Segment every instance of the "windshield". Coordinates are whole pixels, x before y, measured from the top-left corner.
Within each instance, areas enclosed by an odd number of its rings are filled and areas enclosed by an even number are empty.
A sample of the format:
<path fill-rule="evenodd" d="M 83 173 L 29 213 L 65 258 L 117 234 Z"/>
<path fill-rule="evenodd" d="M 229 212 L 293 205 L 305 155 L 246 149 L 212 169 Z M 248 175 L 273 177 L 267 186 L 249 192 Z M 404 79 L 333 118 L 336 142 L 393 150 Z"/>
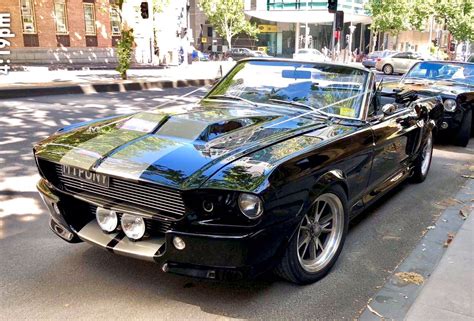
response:
<path fill-rule="evenodd" d="M 474 85 L 474 64 L 468 64 L 448 62 L 425 62 L 427 61 L 416 64 L 407 74 L 404 80 L 413 79 L 423 79 L 441 81 L 450 81 L 470 85 Z"/>
<path fill-rule="evenodd" d="M 311 109 L 317 109 L 325 113 L 354 118 L 359 118 L 365 89 L 369 73 L 363 70 L 346 66 L 342 66 L 319 63 L 305 63 L 286 61 L 248 61 L 237 64 L 228 75 L 213 88 L 206 98 L 213 98 L 226 96 L 248 101 L 259 104 L 286 104 L 292 108 L 301 108 L 305 106 Z"/>

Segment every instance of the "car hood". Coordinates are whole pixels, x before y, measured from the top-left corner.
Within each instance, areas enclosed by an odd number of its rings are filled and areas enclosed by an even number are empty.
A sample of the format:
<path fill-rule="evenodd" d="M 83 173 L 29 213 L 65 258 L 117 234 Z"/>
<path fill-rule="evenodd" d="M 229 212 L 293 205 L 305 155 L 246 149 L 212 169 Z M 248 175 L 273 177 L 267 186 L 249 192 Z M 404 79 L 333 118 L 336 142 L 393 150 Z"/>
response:
<path fill-rule="evenodd" d="M 177 106 L 86 123 L 64 128 L 35 146 L 35 155 L 40 158 L 54 162 L 100 173 L 136 180 L 148 181 L 172 187 L 183 189 L 197 188 L 222 167 L 244 156 L 270 145 L 280 143 L 286 140 L 327 126 L 323 120 L 309 117 L 296 117 L 295 112 L 280 108 L 251 108 L 234 103 L 202 103 L 193 105 Z"/>
<path fill-rule="evenodd" d="M 406 80 L 410 82 L 401 83 L 403 82 L 395 82 L 383 84 L 384 91 L 391 92 L 398 89 L 413 90 L 418 92 L 424 95 L 435 96 L 439 95 L 444 96 L 456 96 L 463 93 L 468 92 L 474 92 L 474 87 L 467 85 L 451 83 L 452 82 L 440 81 L 434 82 L 414 81 Z"/>

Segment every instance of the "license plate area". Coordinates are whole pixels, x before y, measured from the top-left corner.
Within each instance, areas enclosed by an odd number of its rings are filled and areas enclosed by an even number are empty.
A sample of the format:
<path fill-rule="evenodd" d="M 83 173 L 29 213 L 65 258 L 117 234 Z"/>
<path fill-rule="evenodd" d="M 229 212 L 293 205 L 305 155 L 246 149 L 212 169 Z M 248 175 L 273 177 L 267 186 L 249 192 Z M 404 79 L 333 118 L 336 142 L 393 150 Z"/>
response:
<path fill-rule="evenodd" d="M 106 187 L 109 187 L 109 177 L 106 175 L 89 171 L 82 169 L 66 165 L 62 165 L 62 174 L 65 176 L 75 178 L 85 182 Z"/>

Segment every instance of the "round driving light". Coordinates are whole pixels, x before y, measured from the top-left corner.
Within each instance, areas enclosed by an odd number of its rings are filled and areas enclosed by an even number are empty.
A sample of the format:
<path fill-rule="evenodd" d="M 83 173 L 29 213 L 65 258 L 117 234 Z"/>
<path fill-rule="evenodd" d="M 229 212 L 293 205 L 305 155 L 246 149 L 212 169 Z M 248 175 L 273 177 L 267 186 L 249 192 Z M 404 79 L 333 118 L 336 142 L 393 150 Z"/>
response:
<path fill-rule="evenodd" d="M 456 107 L 456 101 L 453 99 L 446 99 L 443 104 L 446 111 L 451 112 L 455 111 Z"/>
<path fill-rule="evenodd" d="M 184 249 L 186 245 L 183 239 L 177 236 L 176 235 L 173 239 L 173 244 L 177 250 L 183 250 Z"/>
<path fill-rule="evenodd" d="M 238 203 L 241 211 L 244 215 L 251 219 L 255 219 L 259 217 L 263 212 L 263 205 L 261 200 L 258 196 L 251 194 L 243 193 L 239 195 Z"/>
<path fill-rule="evenodd" d="M 106 232 L 111 232 L 113 231 L 117 228 L 118 224 L 118 220 L 116 212 L 111 210 L 106 209 L 99 207 L 97 207 L 96 212 L 96 219 L 101 229 Z"/>
<path fill-rule="evenodd" d="M 128 238 L 135 240 L 137 240 L 143 237 L 145 233 L 145 223 L 143 218 L 138 216 L 127 214 L 123 214 L 121 218 L 121 225 L 124 232 Z"/>
<path fill-rule="evenodd" d="M 203 201 L 202 205 L 205 212 L 210 213 L 213 211 L 214 207 L 214 206 L 213 202 L 209 201 Z"/>

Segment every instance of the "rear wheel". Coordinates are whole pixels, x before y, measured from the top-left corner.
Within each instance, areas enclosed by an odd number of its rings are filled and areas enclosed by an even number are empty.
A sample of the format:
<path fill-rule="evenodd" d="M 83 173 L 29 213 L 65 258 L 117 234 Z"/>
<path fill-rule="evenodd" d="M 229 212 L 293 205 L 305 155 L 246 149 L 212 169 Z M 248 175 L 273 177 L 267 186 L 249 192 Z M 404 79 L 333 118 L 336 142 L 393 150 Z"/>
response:
<path fill-rule="evenodd" d="M 431 131 L 427 136 L 426 142 L 421 152 L 417 158 L 415 162 L 414 172 L 412 177 L 412 181 L 416 183 L 420 183 L 424 181 L 428 174 L 431 163 L 432 158 L 433 146 L 433 136 Z"/>
<path fill-rule="evenodd" d="M 465 113 L 459 129 L 455 136 L 455 144 L 459 146 L 466 147 L 468 144 L 471 135 L 472 117 L 472 110 L 470 110 L 466 113 Z"/>
<path fill-rule="evenodd" d="M 303 218 L 284 255 L 280 264 L 276 270 L 277 274 L 290 281 L 299 284 L 306 284 L 314 282 L 324 277 L 335 263 L 342 249 L 348 229 L 348 221 L 347 198 L 343 189 L 340 186 L 336 185 L 331 187 L 326 191 L 318 196 L 311 209 Z"/>
<path fill-rule="evenodd" d="M 393 66 L 389 64 L 387 64 L 383 66 L 382 71 L 387 75 L 391 75 L 393 72 Z"/>

